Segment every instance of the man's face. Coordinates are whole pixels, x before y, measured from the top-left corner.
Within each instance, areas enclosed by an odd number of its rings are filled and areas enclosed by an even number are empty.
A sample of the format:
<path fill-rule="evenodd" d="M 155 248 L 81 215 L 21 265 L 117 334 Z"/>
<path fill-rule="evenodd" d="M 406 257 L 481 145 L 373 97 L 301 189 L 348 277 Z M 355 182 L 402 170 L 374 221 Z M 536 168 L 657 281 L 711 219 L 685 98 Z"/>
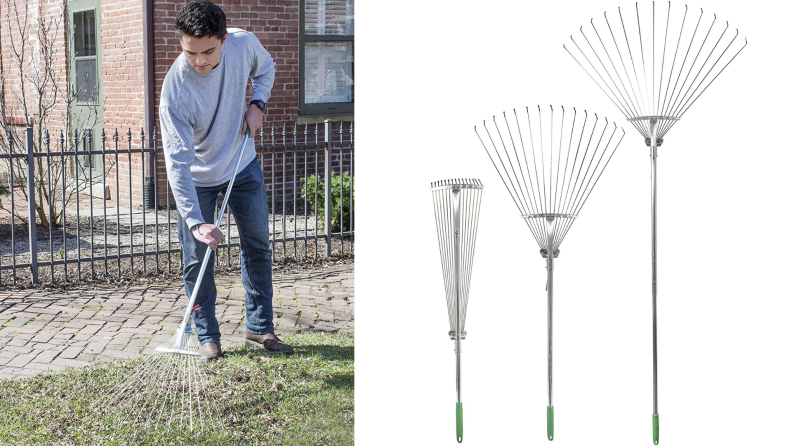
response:
<path fill-rule="evenodd" d="M 195 70 L 200 74 L 205 74 L 210 72 L 214 67 L 218 65 L 221 59 L 221 48 L 227 36 L 227 33 L 222 40 L 214 36 L 206 36 L 199 38 L 183 35 L 180 40 L 183 51 L 188 61 Z"/>

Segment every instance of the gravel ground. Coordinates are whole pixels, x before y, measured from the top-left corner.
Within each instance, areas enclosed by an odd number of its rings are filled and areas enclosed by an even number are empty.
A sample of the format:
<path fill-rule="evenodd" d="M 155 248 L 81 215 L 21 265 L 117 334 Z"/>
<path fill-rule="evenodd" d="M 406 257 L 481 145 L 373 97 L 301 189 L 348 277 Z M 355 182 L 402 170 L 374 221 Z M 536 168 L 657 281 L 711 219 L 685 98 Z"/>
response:
<path fill-rule="evenodd" d="M 159 226 L 147 225 L 144 233 L 142 225 L 130 227 L 128 223 L 117 226 L 115 216 L 109 216 L 106 223 L 95 213 L 91 226 L 88 218 L 81 212 L 78 238 L 76 217 L 67 218 L 65 248 L 62 227 L 52 227 L 52 256 L 56 262 L 65 259 L 71 262 L 80 256 L 80 262 L 69 263 L 67 273 L 62 265 L 54 265 L 54 276 L 49 265 L 39 265 L 39 282 L 60 284 L 77 281 L 79 269 L 79 281 L 99 286 L 103 284 L 113 286 L 132 284 L 140 280 L 175 278 L 180 279 L 181 264 L 175 211 L 170 212 L 170 226 L 167 211 L 158 211 Z M 271 235 L 277 240 L 272 244 L 274 269 L 316 267 L 320 265 L 354 261 L 354 238 L 349 236 L 342 238 L 333 236 L 332 257 L 328 259 L 323 257 L 325 245 L 324 237 L 313 238 L 316 226 L 316 218 L 276 214 L 269 224 Z M 16 241 L 12 248 L 10 219 L 3 219 L 0 223 L 0 265 L 11 265 L 13 259 L 19 264 L 29 263 L 30 258 L 26 225 L 17 224 L 13 227 Z M 227 248 L 219 247 L 216 268 L 217 273 L 232 272 L 239 269 L 239 246 Z M 37 258 L 40 263 L 50 261 L 50 228 L 37 226 Z M 26 287 L 30 282 L 30 267 L 16 269 L 16 287 Z M 229 236 L 232 244 L 239 243 L 237 230 L 232 216 L 230 232 L 225 217 L 222 227 L 223 232 Z M 0 286 L 13 286 L 14 278 L 11 269 L 0 272 Z M 286 239 L 308 235 L 311 239 L 307 241 L 282 241 L 284 233 Z M 130 260 L 130 244 L 136 256 Z M 106 275 L 105 270 L 105 251 L 108 257 Z M 91 253 L 96 259 L 91 270 Z M 148 255 L 142 256 L 144 242 Z M 152 220 L 147 215 L 147 223 Z"/>

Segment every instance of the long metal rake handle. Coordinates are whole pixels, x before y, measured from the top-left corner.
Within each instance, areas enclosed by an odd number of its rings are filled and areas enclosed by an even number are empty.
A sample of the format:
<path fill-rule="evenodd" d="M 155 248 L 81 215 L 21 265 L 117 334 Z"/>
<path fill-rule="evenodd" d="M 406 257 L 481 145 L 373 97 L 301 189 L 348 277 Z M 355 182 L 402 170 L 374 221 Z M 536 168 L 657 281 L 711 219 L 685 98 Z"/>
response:
<path fill-rule="evenodd" d="M 455 331 L 456 374 L 457 405 L 456 408 L 456 430 L 458 443 L 463 442 L 463 414 L 461 398 L 461 331 L 460 296 L 460 291 L 459 287 L 461 278 L 460 267 L 460 189 L 454 189 L 453 196 L 453 219 L 454 241 L 454 272 L 455 278 L 454 283 L 455 307 L 456 312 L 455 319 L 456 324 Z"/>
<path fill-rule="evenodd" d="M 212 249 L 207 249 L 200 270 L 197 280 L 192 293 L 183 319 L 179 327 L 175 344 L 173 349 L 180 350 L 182 347 L 184 331 L 190 318 L 201 283 L 212 252 Z M 236 178 L 241 161 L 250 133 L 249 127 L 246 131 L 244 140 L 238 155 L 233 175 L 230 181 L 219 213 L 215 225 L 220 225 Z"/>
<path fill-rule="evenodd" d="M 657 145 L 657 120 L 650 120 L 651 193 L 652 194 L 651 215 L 651 229 L 652 281 L 652 320 L 653 342 L 653 444 L 659 445 L 659 424 L 658 401 L 658 375 L 657 371 L 658 367 L 657 342 L 657 282 Z"/>
<path fill-rule="evenodd" d="M 553 307 L 553 281 L 554 259 L 553 251 L 554 247 L 555 225 L 554 217 L 547 217 L 547 301 L 547 362 L 548 372 L 547 379 L 548 395 L 547 418 L 547 436 L 549 441 L 554 440 L 554 416 L 553 393 Z"/>

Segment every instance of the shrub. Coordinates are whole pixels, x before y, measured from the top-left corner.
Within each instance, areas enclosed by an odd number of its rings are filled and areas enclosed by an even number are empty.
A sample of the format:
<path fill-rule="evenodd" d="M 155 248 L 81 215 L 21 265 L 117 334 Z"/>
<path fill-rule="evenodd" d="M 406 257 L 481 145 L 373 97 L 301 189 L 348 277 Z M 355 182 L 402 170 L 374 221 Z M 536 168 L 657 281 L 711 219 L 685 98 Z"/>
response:
<path fill-rule="evenodd" d="M 331 173 L 331 232 L 342 232 L 341 221 L 341 212 L 343 212 L 343 231 L 348 231 L 351 229 L 353 216 L 351 212 L 350 192 L 353 201 L 354 199 L 354 192 L 353 179 L 348 172 L 343 172 L 343 177 L 335 172 Z M 325 183 L 319 179 L 318 183 L 316 177 L 317 176 L 313 175 L 307 178 L 301 178 L 303 185 L 301 189 L 302 195 L 310 209 L 314 211 L 312 214 L 317 216 L 317 224 L 319 228 L 324 229 L 324 215 Z M 341 204 L 342 203 L 341 196 L 343 192 L 343 211 Z M 315 200 L 318 195 L 318 207 Z M 318 186 L 318 194 L 315 193 Z M 342 178 L 343 180 L 343 191 L 342 188 Z"/>

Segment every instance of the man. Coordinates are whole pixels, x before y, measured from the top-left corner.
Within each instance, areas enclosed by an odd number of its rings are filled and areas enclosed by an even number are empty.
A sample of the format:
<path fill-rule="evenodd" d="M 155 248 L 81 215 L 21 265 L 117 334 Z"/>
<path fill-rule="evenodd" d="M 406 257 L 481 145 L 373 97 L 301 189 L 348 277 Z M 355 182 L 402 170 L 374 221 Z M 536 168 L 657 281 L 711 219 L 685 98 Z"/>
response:
<path fill-rule="evenodd" d="M 264 109 L 274 82 L 275 65 L 270 55 L 253 34 L 234 28 L 226 29 L 225 12 L 208 0 L 187 3 L 176 16 L 175 26 L 183 51 L 170 68 L 162 86 L 159 113 L 168 179 L 178 208 L 178 233 L 184 261 L 183 277 L 187 294 L 191 295 L 195 286 L 200 286 L 193 315 L 200 344 L 198 351 L 205 362 L 222 356 L 219 327 L 215 314 L 216 290 L 213 273 L 213 253 L 201 284 L 195 284 L 207 248 L 215 250 L 223 238 L 222 232 L 214 225 L 218 194 L 226 191 L 234 171 L 238 150 L 245 150 L 228 204 L 237 224 L 240 235 L 242 279 L 246 292 L 246 338 L 259 343 L 269 350 L 290 354 L 294 351 L 274 334 L 272 300 L 272 267 L 268 228 L 268 206 L 262 171 L 256 159 L 253 136 L 262 123 Z M 252 101 L 245 103 L 248 77 L 252 80 Z M 240 148 L 247 129 L 252 132 L 247 147 Z"/>

